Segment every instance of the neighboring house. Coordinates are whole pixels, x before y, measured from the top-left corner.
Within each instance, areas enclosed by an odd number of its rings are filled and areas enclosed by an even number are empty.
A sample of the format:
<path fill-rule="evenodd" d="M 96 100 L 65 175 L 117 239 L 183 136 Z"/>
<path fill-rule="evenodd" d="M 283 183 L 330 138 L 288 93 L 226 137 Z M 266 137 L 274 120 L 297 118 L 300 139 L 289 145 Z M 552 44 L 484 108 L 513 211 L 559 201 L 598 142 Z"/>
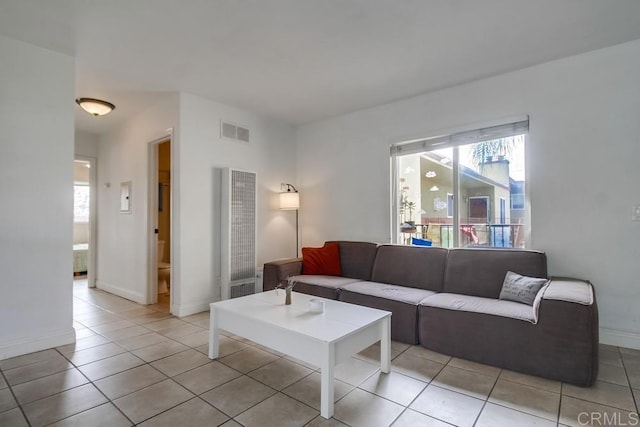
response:
<path fill-rule="evenodd" d="M 511 192 L 508 160 L 501 157 L 489 159 L 478 167 L 479 171 L 466 166 L 460 165 L 460 220 L 463 246 L 472 245 L 511 247 L 515 245 L 514 238 L 522 225 L 524 217 L 513 218 L 510 206 Z M 416 234 L 429 239 L 437 246 L 452 247 L 453 241 L 451 233 L 453 221 L 453 183 L 451 163 L 447 156 L 437 152 L 429 152 L 408 156 L 413 158 L 402 159 L 400 170 L 401 188 L 404 188 L 404 196 L 409 200 L 416 200 L 416 211 L 421 214 L 412 216 L 418 223 Z M 418 197 L 412 190 L 410 183 L 414 182 L 419 175 L 420 183 Z M 401 221 L 407 220 L 408 216 L 405 212 L 401 212 Z M 410 242 L 404 237 L 401 241 Z M 419 164 L 419 169 L 413 166 Z"/>

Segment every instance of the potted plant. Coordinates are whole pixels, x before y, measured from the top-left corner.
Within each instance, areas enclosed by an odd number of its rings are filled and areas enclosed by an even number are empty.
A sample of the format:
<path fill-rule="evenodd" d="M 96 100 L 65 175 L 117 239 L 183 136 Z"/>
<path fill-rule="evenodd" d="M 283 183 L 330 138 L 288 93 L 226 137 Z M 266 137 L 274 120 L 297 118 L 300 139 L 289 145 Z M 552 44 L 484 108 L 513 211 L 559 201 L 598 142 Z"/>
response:
<path fill-rule="evenodd" d="M 415 221 L 412 220 L 412 214 L 416 207 L 416 203 L 408 200 L 406 194 L 402 194 L 400 203 L 401 211 L 403 216 L 408 213 L 408 218 L 403 221 L 400 226 L 401 232 L 415 232 Z"/>
<path fill-rule="evenodd" d="M 407 202 L 406 205 L 406 210 L 408 211 L 408 215 L 409 219 L 406 222 L 412 225 L 415 225 L 415 221 L 412 220 L 412 214 L 416 207 L 416 203 L 414 202 Z"/>
<path fill-rule="evenodd" d="M 287 276 L 286 280 L 281 281 L 276 288 L 277 289 L 284 289 L 285 291 L 285 305 L 290 305 L 291 303 L 291 296 L 292 290 L 296 283 L 297 283 L 294 277 Z"/>

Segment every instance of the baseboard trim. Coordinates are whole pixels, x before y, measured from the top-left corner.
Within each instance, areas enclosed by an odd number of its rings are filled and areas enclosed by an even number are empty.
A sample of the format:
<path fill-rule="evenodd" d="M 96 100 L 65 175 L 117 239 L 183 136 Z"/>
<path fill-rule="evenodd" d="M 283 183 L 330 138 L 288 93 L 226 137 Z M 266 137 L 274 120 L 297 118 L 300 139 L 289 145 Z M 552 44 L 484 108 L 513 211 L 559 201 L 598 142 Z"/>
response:
<path fill-rule="evenodd" d="M 209 302 L 204 303 L 199 303 L 178 305 L 176 304 L 171 306 L 171 312 L 174 316 L 181 317 L 185 317 L 194 314 L 200 313 L 205 311 L 209 311 Z"/>
<path fill-rule="evenodd" d="M 96 284 L 97 288 L 140 304 L 145 305 L 148 303 L 145 296 L 137 292 L 133 292 L 127 289 L 111 284 L 105 282 L 97 279 Z"/>
<path fill-rule="evenodd" d="M 599 335 L 600 343 L 605 344 L 616 346 L 629 348 L 636 349 L 640 350 L 640 334 L 635 333 L 604 328 L 600 328 Z"/>
<path fill-rule="evenodd" d="M 0 343 L 0 360 L 48 349 L 74 343 L 76 340 L 75 330 L 72 328 L 54 331 L 49 331 L 44 335 L 17 340 L 10 342 Z"/>

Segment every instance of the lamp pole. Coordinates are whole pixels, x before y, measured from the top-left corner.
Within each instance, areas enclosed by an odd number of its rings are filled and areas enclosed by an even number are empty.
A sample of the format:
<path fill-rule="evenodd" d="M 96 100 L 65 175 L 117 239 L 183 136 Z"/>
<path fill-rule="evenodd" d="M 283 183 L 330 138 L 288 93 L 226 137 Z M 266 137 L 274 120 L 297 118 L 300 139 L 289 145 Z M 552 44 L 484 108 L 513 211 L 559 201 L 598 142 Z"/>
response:
<path fill-rule="evenodd" d="M 296 188 L 291 184 L 286 183 L 282 183 L 280 188 L 287 191 L 280 193 L 280 209 L 287 210 L 295 210 L 296 216 L 296 259 L 299 255 L 299 208 L 300 204 L 299 199 L 299 194 Z"/>

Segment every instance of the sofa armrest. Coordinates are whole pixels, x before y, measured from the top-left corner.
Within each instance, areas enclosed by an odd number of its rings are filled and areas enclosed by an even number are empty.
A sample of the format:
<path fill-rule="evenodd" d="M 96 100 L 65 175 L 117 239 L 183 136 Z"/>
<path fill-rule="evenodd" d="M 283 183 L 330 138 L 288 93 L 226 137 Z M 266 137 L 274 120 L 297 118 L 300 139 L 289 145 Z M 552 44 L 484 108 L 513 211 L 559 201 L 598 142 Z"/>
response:
<path fill-rule="evenodd" d="M 546 369 L 556 370 L 555 376 L 561 379 L 563 374 L 567 377 L 565 381 L 582 386 L 590 386 L 596 380 L 599 368 L 599 321 L 597 301 L 593 286 L 589 281 L 560 277 L 551 277 L 540 302 L 538 321 L 537 327 L 544 338 L 538 342 L 532 341 L 533 345 L 541 346 L 545 345 L 550 349 L 550 354 L 556 354 L 555 359 L 547 357 Z M 560 373 L 560 365 L 557 360 L 562 359 L 560 355 L 569 353 L 573 355 L 569 362 L 565 356 L 565 364 Z"/>
<path fill-rule="evenodd" d="M 286 280 L 288 277 L 300 275 L 302 270 L 302 258 L 292 258 L 290 259 L 286 259 L 268 262 L 264 264 L 263 275 L 263 291 L 275 289 L 281 281 Z"/>
<path fill-rule="evenodd" d="M 570 302 L 585 305 L 593 305 L 594 301 L 594 291 L 591 283 L 587 281 L 572 278 L 556 277 L 552 277 L 549 281 L 549 283 L 541 299 L 548 300 L 554 300 Z"/>

